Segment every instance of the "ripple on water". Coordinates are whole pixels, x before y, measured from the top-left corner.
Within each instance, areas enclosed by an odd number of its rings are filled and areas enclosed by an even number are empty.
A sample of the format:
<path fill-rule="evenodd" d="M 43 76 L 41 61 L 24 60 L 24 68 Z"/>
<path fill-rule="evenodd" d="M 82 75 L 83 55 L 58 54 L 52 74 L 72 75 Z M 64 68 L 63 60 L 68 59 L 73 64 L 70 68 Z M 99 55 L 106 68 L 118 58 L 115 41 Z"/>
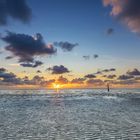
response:
<path fill-rule="evenodd" d="M 81 140 L 104 139 L 102 140 L 115 139 L 140 139 L 140 98 L 139 94 L 118 93 L 116 90 L 111 93 L 106 93 L 102 91 L 84 90 L 68 90 L 58 94 L 51 90 L 47 95 L 46 92 L 48 91 L 40 91 L 30 90 L 24 91 L 7 91 L 8 95 L 6 92 L 0 93 L 0 140 L 17 140 L 21 139 L 32 140 L 47 140 L 45 139 L 54 140 L 71 140 L 76 139 Z"/>

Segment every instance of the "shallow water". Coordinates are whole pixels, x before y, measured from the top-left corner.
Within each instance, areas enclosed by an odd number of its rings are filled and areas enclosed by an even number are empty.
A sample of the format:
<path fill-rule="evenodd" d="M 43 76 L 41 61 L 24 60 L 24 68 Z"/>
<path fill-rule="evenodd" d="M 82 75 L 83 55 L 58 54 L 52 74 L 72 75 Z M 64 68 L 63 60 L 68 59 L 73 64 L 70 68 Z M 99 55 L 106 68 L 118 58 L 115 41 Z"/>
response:
<path fill-rule="evenodd" d="M 124 89 L 120 90 L 113 90 L 109 93 L 103 90 L 62 90 L 58 92 L 51 90 L 1 90 L 0 93 L 0 140 L 94 140 L 92 139 L 105 140 L 113 139 L 140 140 L 140 90 L 138 89 L 128 90 Z"/>

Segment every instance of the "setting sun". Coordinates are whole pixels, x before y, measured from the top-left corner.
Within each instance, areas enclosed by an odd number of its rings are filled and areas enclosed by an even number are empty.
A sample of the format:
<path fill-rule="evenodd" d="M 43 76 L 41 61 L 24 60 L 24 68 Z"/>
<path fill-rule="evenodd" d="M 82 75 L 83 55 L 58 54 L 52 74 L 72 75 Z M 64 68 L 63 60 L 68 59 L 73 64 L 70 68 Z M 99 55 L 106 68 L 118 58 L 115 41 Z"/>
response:
<path fill-rule="evenodd" d="M 63 86 L 62 85 L 54 83 L 53 84 L 53 88 L 58 89 L 59 89 Z"/>

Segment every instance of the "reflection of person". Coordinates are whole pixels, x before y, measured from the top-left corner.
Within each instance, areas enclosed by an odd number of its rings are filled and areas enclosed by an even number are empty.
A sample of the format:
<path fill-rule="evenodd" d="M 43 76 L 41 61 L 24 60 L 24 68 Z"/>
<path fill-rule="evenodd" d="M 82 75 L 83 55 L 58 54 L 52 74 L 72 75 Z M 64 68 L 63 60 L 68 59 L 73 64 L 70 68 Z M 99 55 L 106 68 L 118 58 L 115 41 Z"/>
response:
<path fill-rule="evenodd" d="M 110 91 L 109 84 L 108 82 L 107 87 L 108 93 Z"/>

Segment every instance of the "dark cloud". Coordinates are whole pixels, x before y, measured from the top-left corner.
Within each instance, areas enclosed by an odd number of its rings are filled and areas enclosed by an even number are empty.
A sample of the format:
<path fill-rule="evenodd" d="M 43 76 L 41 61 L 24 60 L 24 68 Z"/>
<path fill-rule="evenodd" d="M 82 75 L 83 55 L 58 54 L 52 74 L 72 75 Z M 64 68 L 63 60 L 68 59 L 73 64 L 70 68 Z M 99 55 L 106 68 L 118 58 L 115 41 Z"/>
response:
<path fill-rule="evenodd" d="M 109 79 L 113 79 L 117 76 L 114 74 L 112 75 L 108 75 L 107 78 Z"/>
<path fill-rule="evenodd" d="M 127 80 L 115 81 L 111 82 L 114 84 L 127 85 L 131 85 L 139 83 L 139 82 L 133 79 L 129 79 Z"/>
<path fill-rule="evenodd" d="M 75 44 L 67 42 L 61 42 L 63 41 L 59 42 L 54 42 L 54 45 L 59 47 L 64 51 L 68 51 L 68 52 L 73 50 L 74 48 L 74 47 L 78 46 L 78 43 L 73 43 Z"/>
<path fill-rule="evenodd" d="M 116 71 L 116 69 L 115 68 L 112 68 L 108 69 L 99 70 L 94 74 L 100 74 L 112 72 Z"/>
<path fill-rule="evenodd" d="M 112 28 L 108 28 L 106 32 L 108 36 L 109 35 L 112 35 L 114 33 L 114 29 Z"/>
<path fill-rule="evenodd" d="M 85 78 L 76 78 L 72 80 L 71 83 L 74 84 L 83 84 L 85 80 Z"/>
<path fill-rule="evenodd" d="M 90 58 L 90 56 L 88 55 L 86 55 L 82 57 L 86 60 L 89 60 Z"/>
<path fill-rule="evenodd" d="M 40 81 L 40 86 L 47 87 L 51 87 L 52 88 L 53 83 L 57 82 L 56 81 L 55 79 L 45 80 L 44 79 Z"/>
<path fill-rule="evenodd" d="M 85 82 L 89 85 L 103 85 L 105 83 L 100 79 L 90 79 Z"/>
<path fill-rule="evenodd" d="M 93 74 L 88 74 L 83 77 L 87 78 L 91 79 L 89 78 L 95 78 L 97 77 Z"/>
<path fill-rule="evenodd" d="M 1 72 L 0 74 L 0 78 L 3 78 L 4 80 L 7 79 L 15 78 L 16 76 L 12 73 Z"/>
<path fill-rule="evenodd" d="M 29 35 L 22 34 L 18 34 L 11 32 L 7 32 L 7 35 L 4 37 L 2 37 L 2 41 L 3 40 L 9 44 L 9 45 L 5 47 L 6 50 L 11 52 L 12 53 L 14 57 L 18 57 L 20 59 L 17 61 L 22 62 L 32 62 L 34 61 L 34 57 L 36 56 L 45 55 L 51 55 L 56 53 L 56 49 L 51 45 L 46 45 L 41 34 L 38 33 L 34 36 L 36 37 L 33 37 Z"/>
<path fill-rule="evenodd" d="M 37 70 L 36 73 L 43 73 L 39 70 Z"/>
<path fill-rule="evenodd" d="M 24 67 L 30 67 L 35 68 L 39 66 L 43 65 L 43 62 L 39 61 L 35 61 L 33 62 L 29 62 L 21 63 L 20 65 Z"/>
<path fill-rule="evenodd" d="M 25 0 L 0 0 L 0 25 L 6 25 L 8 21 L 7 21 L 9 17 L 13 18 L 14 19 L 19 20 L 25 23 L 29 22 L 31 18 L 31 10 L 28 6 Z"/>
<path fill-rule="evenodd" d="M 102 77 L 107 77 L 107 75 L 103 75 Z"/>
<path fill-rule="evenodd" d="M 86 60 L 89 60 L 91 56 L 89 55 L 85 55 L 82 57 Z M 98 54 L 94 54 L 93 57 L 95 59 L 96 59 L 100 56 Z"/>
<path fill-rule="evenodd" d="M 22 78 L 22 84 L 23 84 L 27 85 L 25 84 L 30 85 L 35 84 L 30 81 L 32 80 L 29 80 L 28 76 L 24 76 L 26 77 Z"/>
<path fill-rule="evenodd" d="M 93 57 L 94 59 L 95 57 L 95 59 L 99 57 L 99 55 L 98 54 L 94 54 Z"/>
<path fill-rule="evenodd" d="M 71 72 L 67 69 L 69 68 L 67 68 L 62 65 L 58 66 L 57 65 L 52 67 L 51 67 L 46 70 L 51 71 L 52 74 L 61 74 L 67 73 Z"/>
<path fill-rule="evenodd" d="M 135 76 L 139 76 L 140 75 L 140 71 L 139 70 L 135 68 L 133 71 L 128 71 L 127 74 L 130 75 Z"/>
<path fill-rule="evenodd" d="M 4 68 L 0 68 L 0 73 L 1 73 L 8 71 Z"/>
<path fill-rule="evenodd" d="M 7 59 L 12 59 L 14 57 L 12 56 L 8 56 L 4 58 L 6 59 L 9 60 Z"/>
<path fill-rule="evenodd" d="M 118 80 L 126 80 L 134 78 L 134 76 L 130 75 L 120 75 L 118 78 Z"/>
<path fill-rule="evenodd" d="M 140 79 L 140 77 L 134 77 L 136 78 L 134 79 L 139 81 Z"/>
<path fill-rule="evenodd" d="M 45 81 L 44 77 L 43 77 L 36 75 L 31 79 L 29 79 L 28 76 L 25 76 L 22 80 L 22 84 L 31 85 L 38 85 L 43 86 L 46 81 Z"/>
<path fill-rule="evenodd" d="M 30 85 L 45 86 L 43 87 L 49 86 L 54 82 L 55 82 L 54 78 L 53 80 L 48 80 L 48 81 L 42 76 L 35 75 L 32 79 L 29 79 L 28 76 L 26 76 L 22 78 L 18 78 L 14 73 L 10 72 L 9 72 L 4 68 L 0 68 L 0 85 Z"/>
<path fill-rule="evenodd" d="M 33 85 L 37 85 L 43 87 L 48 87 L 52 86 L 52 85 L 55 81 L 55 79 L 47 80 L 44 79 L 44 77 L 38 76 L 38 75 L 34 77 L 30 80 L 27 80 L 27 83 L 25 84 L 29 83 L 27 84 Z M 24 83 L 25 83 L 25 82 L 24 81 Z"/>
<path fill-rule="evenodd" d="M 109 69 L 105 69 L 101 71 L 103 72 L 107 73 L 105 72 L 110 72 L 110 70 Z"/>
<path fill-rule="evenodd" d="M 98 70 L 95 74 L 97 75 L 101 75 L 102 73 L 103 72 Z"/>
<path fill-rule="evenodd" d="M 62 84 L 67 84 L 68 83 L 68 79 L 62 76 L 60 76 L 57 81 Z"/>
<path fill-rule="evenodd" d="M 36 75 L 36 76 L 33 77 L 32 82 L 36 85 L 42 85 L 42 82 L 44 82 L 44 77 Z"/>
<path fill-rule="evenodd" d="M 123 22 L 134 32 L 140 33 L 140 1 L 138 0 L 103 0 L 104 6 L 110 6 L 112 9 L 110 13 L 112 16 L 117 17 L 117 19 Z"/>
<path fill-rule="evenodd" d="M 105 69 L 100 72 L 112 72 L 117 70 L 114 68 L 110 68 L 112 69 Z"/>
<path fill-rule="evenodd" d="M 14 73 L 10 72 L 6 72 L 8 71 L 4 68 L 0 68 L 0 81 L 6 83 L 17 84 L 21 82 L 21 80 L 22 79 L 18 78 L 17 77 Z"/>
<path fill-rule="evenodd" d="M 111 68 L 110 71 L 112 71 L 112 72 L 117 70 L 115 68 Z"/>

